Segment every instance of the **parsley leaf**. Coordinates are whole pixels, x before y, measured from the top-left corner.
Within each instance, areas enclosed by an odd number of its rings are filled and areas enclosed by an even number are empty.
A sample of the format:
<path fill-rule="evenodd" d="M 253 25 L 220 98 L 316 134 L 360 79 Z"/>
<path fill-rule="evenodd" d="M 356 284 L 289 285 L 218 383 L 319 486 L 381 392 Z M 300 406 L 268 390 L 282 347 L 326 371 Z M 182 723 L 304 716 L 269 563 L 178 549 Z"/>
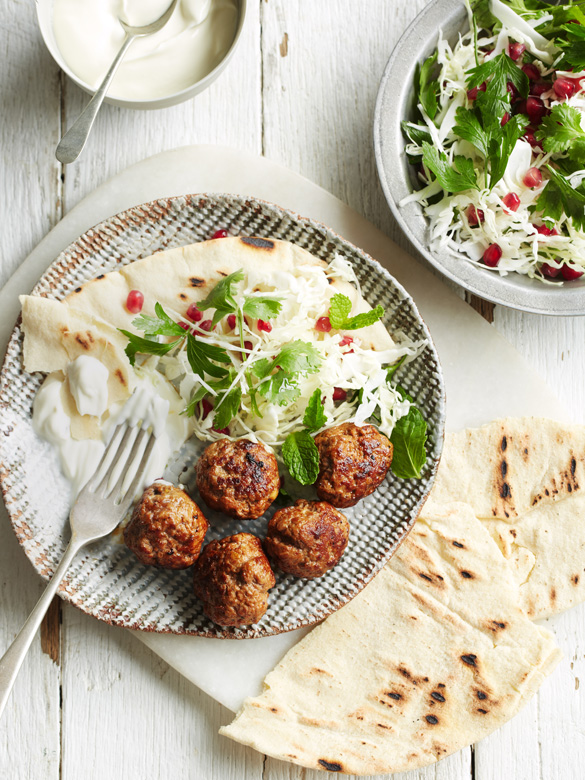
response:
<path fill-rule="evenodd" d="M 283 346 L 280 352 L 273 361 L 275 367 L 278 366 L 285 371 L 289 373 L 315 373 L 319 370 L 321 362 L 320 353 L 311 343 L 295 340 Z"/>
<path fill-rule="evenodd" d="M 419 145 L 424 141 L 432 143 L 432 138 L 427 128 L 405 120 L 401 121 L 401 128 L 404 135 L 413 143 Z"/>
<path fill-rule="evenodd" d="M 288 405 L 297 399 L 300 395 L 300 389 L 295 378 L 287 372 L 279 369 L 276 373 L 271 376 L 268 381 L 259 385 L 258 392 L 265 397 L 271 402 L 283 406 Z"/>
<path fill-rule="evenodd" d="M 128 338 L 129 342 L 125 348 L 125 352 L 131 365 L 134 366 L 136 354 L 149 354 L 162 356 L 166 354 L 176 347 L 180 343 L 181 339 L 168 343 L 160 343 L 151 339 L 142 338 L 128 331 L 121 329 L 117 329 Z"/>
<path fill-rule="evenodd" d="M 466 140 L 477 148 L 486 159 L 488 157 L 490 136 L 484 131 L 476 110 L 459 107 L 455 115 L 456 123 L 452 130 L 463 139 Z"/>
<path fill-rule="evenodd" d="M 479 189 L 472 160 L 463 156 L 455 156 L 453 162 L 455 167 L 452 167 L 444 153 L 440 153 L 437 148 L 427 143 L 423 143 L 423 162 L 435 175 L 444 190 L 451 193 L 456 193 L 471 189 Z"/>
<path fill-rule="evenodd" d="M 556 221 L 560 219 L 563 213 L 572 220 L 574 226 L 578 229 L 585 230 L 585 183 L 575 188 L 563 175 L 554 170 L 551 166 L 546 165 L 551 177 L 541 193 L 535 207 L 535 211 L 542 212 L 544 219 L 548 218 Z"/>
<path fill-rule="evenodd" d="M 580 24 L 567 24 L 562 27 L 564 33 L 563 37 L 556 41 L 557 45 L 563 50 L 563 59 L 560 68 L 579 70 L 585 69 L 585 30 L 582 19 Z M 574 14 L 573 18 L 578 19 Z"/>
<path fill-rule="evenodd" d="M 282 306 L 281 299 L 273 298 L 266 296 L 250 296 L 245 299 L 243 306 L 243 313 L 252 317 L 267 320 L 277 316 L 280 312 Z"/>
<path fill-rule="evenodd" d="M 333 296 L 330 302 L 329 318 L 333 328 L 345 330 L 355 330 L 370 326 L 379 320 L 384 314 L 384 308 L 379 305 L 374 309 L 369 311 L 358 314 L 353 317 L 348 316 L 351 311 L 352 305 L 350 298 L 348 296 L 338 293 Z"/>
<path fill-rule="evenodd" d="M 201 312 L 211 308 L 216 310 L 212 321 L 213 327 L 226 315 L 236 312 L 237 308 L 237 304 L 234 297 L 234 286 L 244 279 L 244 271 L 240 269 L 219 281 L 205 299 L 197 303 L 197 307 Z"/>
<path fill-rule="evenodd" d="M 535 137 L 541 142 L 546 153 L 558 153 L 566 151 L 571 158 L 580 163 L 585 163 L 585 133 L 581 125 L 581 112 L 576 108 L 563 103 L 553 107 L 550 114 L 544 117 Z"/>
<path fill-rule="evenodd" d="M 515 115 L 502 127 L 498 128 L 498 132 L 490 139 L 489 148 L 489 166 L 490 170 L 489 183 L 490 189 L 494 187 L 496 183 L 500 181 L 504 174 L 510 157 L 518 140 L 524 133 L 526 128 L 529 123 L 528 117 L 521 115 Z"/>
<path fill-rule="evenodd" d="M 217 430 L 222 430 L 228 426 L 238 412 L 241 402 L 242 392 L 240 386 L 237 385 L 227 392 L 217 395 L 216 409 L 213 420 L 213 427 Z"/>
<path fill-rule="evenodd" d="M 478 87 L 489 79 L 485 92 L 479 92 L 477 98 L 486 97 L 491 93 L 492 97 L 502 97 L 507 96 L 509 102 L 508 82 L 511 82 L 523 98 L 528 97 L 529 80 L 526 75 L 506 53 L 502 52 L 501 54 L 488 60 L 482 64 L 467 71 L 467 89 Z M 496 118 L 501 119 L 501 115 Z"/>
<path fill-rule="evenodd" d="M 312 394 L 306 407 L 303 419 L 303 425 L 311 432 L 317 431 L 325 425 L 327 421 L 327 417 L 323 409 L 321 395 L 321 391 L 318 387 Z"/>
<path fill-rule="evenodd" d="M 438 84 L 436 78 L 433 77 L 432 70 L 438 56 L 438 52 L 426 59 L 418 71 L 416 81 L 416 89 L 418 93 L 419 100 L 425 112 L 432 121 L 435 117 L 438 110 L 438 103 L 437 98 Z"/>
<path fill-rule="evenodd" d="M 310 434 L 305 429 L 297 432 L 289 434 L 285 440 L 282 447 L 282 456 L 285 464 L 291 475 L 295 479 L 303 485 L 313 484 L 316 480 L 319 472 L 319 452 Z"/>
<path fill-rule="evenodd" d="M 226 351 L 223 348 L 208 344 L 205 341 L 197 339 L 189 333 L 187 336 L 187 357 L 192 370 L 196 374 L 203 378 L 205 374 L 215 377 L 223 377 L 228 373 L 227 369 L 210 361 L 216 361 L 222 363 L 231 363 Z"/>
<path fill-rule="evenodd" d="M 394 448 L 391 469 L 396 476 L 404 479 L 419 478 L 423 467 L 426 461 L 426 454 L 425 445 L 427 438 L 427 424 L 417 406 L 411 406 L 408 413 L 397 421 L 392 432 L 390 440 Z"/>
<path fill-rule="evenodd" d="M 184 337 L 185 333 L 184 329 L 177 323 L 173 321 L 169 315 L 164 310 L 158 301 L 155 305 L 156 317 L 151 317 L 147 315 L 141 315 L 132 321 L 133 327 L 144 332 L 146 336 L 154 336 L 158 335 L 167 336 L 177 336 Z"/>

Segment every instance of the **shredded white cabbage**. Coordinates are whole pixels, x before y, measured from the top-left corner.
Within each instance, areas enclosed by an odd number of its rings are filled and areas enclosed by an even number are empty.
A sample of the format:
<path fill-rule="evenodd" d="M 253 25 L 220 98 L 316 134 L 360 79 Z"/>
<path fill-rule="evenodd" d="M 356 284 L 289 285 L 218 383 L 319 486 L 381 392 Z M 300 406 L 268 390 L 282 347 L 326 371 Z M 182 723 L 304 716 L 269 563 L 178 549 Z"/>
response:
<path fill-rule="evenodd" d="M 549 177 L 545 164 L 562 156 L 545 154 L 522 139 L 518 141 L 508 162 L 504 176 L 491 191 L 486 188 L 485 160 L 475 147 L 454 133 L 455 113 L 458 106 L 469 108 L 472 104 L 467 95 L 466 72 L 477 64 L 473 31 L 460 36 L 452 48 L 440 32 L 437 47 L 437 61 L 440 67 L 438 103 L 440 108 L 433 122 L 419 105 L 423 121 L 407 123 L 416 130 L 429 132 L 435 147 L 452 161 L 455 154 L 472 158 L 481 189 L 454 194 L 445 194 L 437 201 L 436 196 L 444 191 L 424 167 L 418 174 L 422 188 L 402 200 L 401 207 L 413 201 L 419 202 L 430 222 L 430 247 L 435 254 L 447 252 L 479 265 L 487 247 L 496 243 L 502 250 L 502 258 L 495 269 L 481 263 L 481 267 L 504 276 L 511 272 L 523 274 L 547 284 L 562 284 L 562 277 L 552 280 L 538 272 L 542 262 L 559 269 L 565 264 L 580 270 L 585 269 L 585 232 L 577 229 L 565 215 L 555 224 L 559 235 L 541 235 L 534 224 L 539 224 L 532 211 Z M 524 19 L 499 0 L 491 0 L 491 11 L 503 25 L 495 36 L 482 31 L 477 40 L 479 64 L 506 50 L 511 40 L 523 43 L 536 59 L 534 63 L 545 80 L 554 71 L 555 75 L 581 81 L 581 87 L 585 89 L 585 71 L 571 72 L 555 71 L 551 65 L 560 50 L 533 29 L 548 18 L 543 11 L 540 18 Z M 582 114 L 581 124 L 585 130 L 585 91 L 579 91 L 567 100 L 559 101 L 551 88 L 540 96 L 548 109 L 563 103 L 577 108 Z M 524 185 L 523 179 L 529 168 L 539 168 L 543 177 L 542 185 L 533 189 Z M 516 212 L 506 209 L 502 199 L 509 193 L 515 193 L 521 201 Z M 422 154 L 422 143 L 407 142 L 407 155 L 418 157 Z M 468 215 L 483 212 L 484 220 L 478 225 L 470 225 Z M 585 176 L 585 170 L 572 174 L 571 181 L 575 187 Z"/>
<path fill-rule="evenodd" d="M 229 426 L 229 436 L 235 438 L 246 436 L 272 447 L 281 446 L 288 434 L 303 428 L 302 419 L 309 399 L 317 387 L 321 390 L 328 427 L 343 422 L 366 423 L 375 412 L 381 430 L 389 437 L 397 420 L 408 413 L 411 404 L 387 383 L 386 368 L 405 356 L 405 363 L 413 360 L 424 348 L 426 341 L 414 342 L 401 333 L 393 334 L 394 345 L 382 351 L 373 351 L 360 337 L 360 330 L 351 331 L 352 343 L 345 343 L 344 334 L 336 331 L 325 333 L 315 329 L 316 320 L 327 315 L 330 299 L 337 290 L 328 283 L 330 278 L 352 283 L 359 291 L 359 284 L 351 264 L 337 254 L 326 271 L 314 266 L 305 266 L 297 275 L 277 270 L 268 283 L 262 273 L 249 270 L 235 297 L 238 304 L 253 293 L 272 294 L 281 299 L 282 308 L 278 316 L 270 320 L 271 332 L 259 331 L 256 322 L 249 320 L 244 325 L 244 341 L 253 344 L 246 360 L 242 362 L 239 333 L 230 329 L 225 318 L 212 333 L 198 331 L 210 343 L 226 349 L 236 372 L 232 385 L 239 385 L 242 391 L 241 407 Z M 288 406 L 276 405 L 258 394 L 257 399 L 262 418 L 253 414 L 246 374 L 258 360 L 265 358 L 273 359 L 285 344 L 295 340 L 311 343 L 319 352 L 322 361 L 318 373 L 307 374 L 299 378 L 300 397 Z M 186 350 L 158 358 L 158 367 L 175 386 L 186 404 L 202 383 L 213 397 L 214 389 L 200 377 L 193 374 L 187 359 Z M 196 413 L 190 420 L 192 432 L 203 440 L 215 440 L 226 435 L 213 429 L 214 412 L 206 413 L 201 403 Z M 333 401 L 334 387 L 348 392 L 345 400 Z M 361 402 L 357 402 L 357 395 L 361 390 Z"/>

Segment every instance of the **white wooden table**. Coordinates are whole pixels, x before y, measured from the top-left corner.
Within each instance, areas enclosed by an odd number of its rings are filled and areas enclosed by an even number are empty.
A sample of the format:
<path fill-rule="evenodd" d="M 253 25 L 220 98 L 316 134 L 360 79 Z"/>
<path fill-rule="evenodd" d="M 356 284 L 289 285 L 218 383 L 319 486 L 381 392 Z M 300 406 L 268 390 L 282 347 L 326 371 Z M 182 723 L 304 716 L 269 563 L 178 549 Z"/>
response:
<path fill-rule="evenodd" d="M 0 286 L 40 240 L 84 195 L 127 166 L 162 150 L 193 143 L 218 143 L 265 155 L 312 179 L 342 199 L 405 246 L 390 215 L 378 183 L 372 143 L 372 121 L 377 87 L 387 58 L 404 28 L 425 4 L 425 0 L 250 0 L 246 29 L 233 62 L 212 88 L 192 101 L 164 111 L 136 112 L 104 106 L 81 162 L 63 169 L 55 160 L 54 151 L 64 125 L 70 124 L 87 98 L 62 75 L 41 43 L 32 0 L 0 0 L 0 129 L 2 165 L 0 176 Z M 312 780 L 323 775 L 265 758 L 217 736 L 217 729 L 232 715 L 185 680 L 126 632 L 103 625 L 69 606 L 55 603 L 34 643 L 0 725 L 0 778 L 8 780 L 161 780 L 175 776 L 203 780 Z M 410 780 L 575 780 L 585 777 L 585 694 L 578 688 L 585 677 L 585 608 L 579 608 L 548 622 L 565 652 L 565 660 L 519 717 L 481 743 L 427 769 L 401 776 Z M 499 329 L 547 380 L 578 422 L 585 422 L 585 318 L 555 319 L 517 313 L 476 300 L 470 302 Z M 42 586 L 8 527 L 0 527 L 0 650 L 10 642 L 39 596 Z"/>

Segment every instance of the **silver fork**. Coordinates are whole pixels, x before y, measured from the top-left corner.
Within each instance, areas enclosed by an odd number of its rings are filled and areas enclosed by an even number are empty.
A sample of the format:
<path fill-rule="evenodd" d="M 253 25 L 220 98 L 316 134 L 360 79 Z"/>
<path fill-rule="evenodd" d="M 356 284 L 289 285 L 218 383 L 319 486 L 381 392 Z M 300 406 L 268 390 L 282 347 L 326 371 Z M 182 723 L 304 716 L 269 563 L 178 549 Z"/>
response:
<path fill-rule="evenodd" d="M 122 423 L 116 428 L 94 475 L 79 494 L 70 514 L 71 539 L 62 559 L 39 601 L 13 642 L 0 661 L 0 717 L 3 711 L 25 656 L 45 614 L 66 572 L 78 551 L 87 544 L 104 537 L 113 531 L 125 515 L 144 478 L 147 465 L 156 441 L 154 433 Z"/>

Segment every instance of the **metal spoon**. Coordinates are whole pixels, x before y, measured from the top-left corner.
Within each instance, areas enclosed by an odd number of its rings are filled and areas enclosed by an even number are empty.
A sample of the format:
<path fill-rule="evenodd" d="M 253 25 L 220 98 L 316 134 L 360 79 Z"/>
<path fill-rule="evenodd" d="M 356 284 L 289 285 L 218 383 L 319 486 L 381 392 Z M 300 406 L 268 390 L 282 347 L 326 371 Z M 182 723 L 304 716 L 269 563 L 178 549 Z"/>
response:
<path fill-rule="evenodd" d="M 87 141 L 95 119 L 108 89 L 121 61 L 132 42 L 137 38 L 146 36 L 158 32 L 169 20 L 179 0 L 172 0 L 166 11 L 155 21 L 150 24 L 138 27 L 130 26 L 120 18 L 118 20 L 126 33 L 124 42 L 100 86 L 84 110 L 62 138 L 57 147 L 56 156 L 59 161 L 65 164 L 74 162 L 80 155 Z"/>

